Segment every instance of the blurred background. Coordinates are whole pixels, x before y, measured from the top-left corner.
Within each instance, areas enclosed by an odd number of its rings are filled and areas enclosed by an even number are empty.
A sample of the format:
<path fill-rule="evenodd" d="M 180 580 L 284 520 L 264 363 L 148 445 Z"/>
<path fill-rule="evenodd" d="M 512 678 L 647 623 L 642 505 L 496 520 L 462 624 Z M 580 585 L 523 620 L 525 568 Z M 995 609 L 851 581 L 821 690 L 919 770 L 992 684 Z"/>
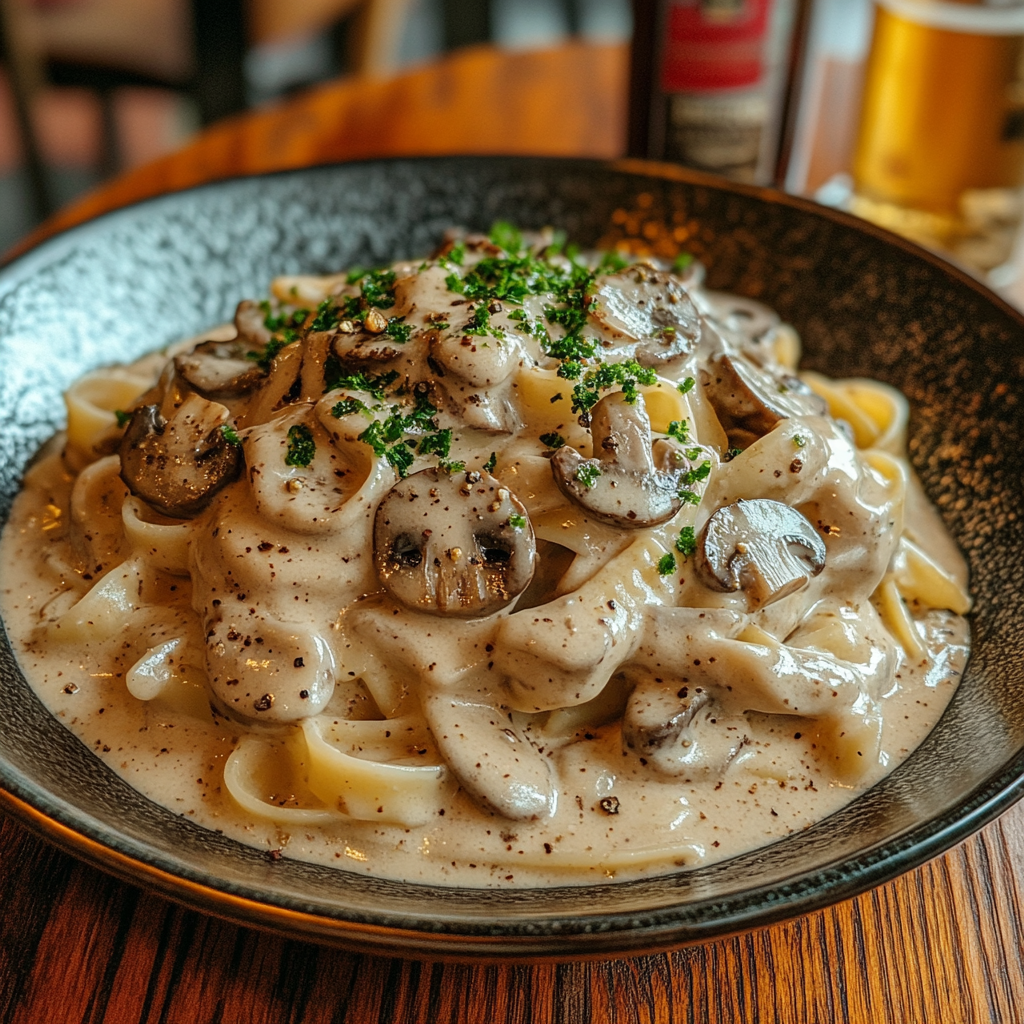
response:
<path fill-rule="evenodd" d="M 304 92 L 347 82 L 387 80 L 474 46 L 509 54 L 591 44 L 604 66 L 617 49 L 631 69 L 619 153 L 668 159 L 750 183 L 774 185 L 872 219 L 951 256 L 1000 288 L 1016 280 L 1024 161 L 1023 0 L 0 0 L 0 249 L 6 249 L 46 217 L 100 183 L 180 148 L 206 127 L 243 112 L 269 109 Z M 507 90 L 529 87 L 511 76 Z"/>

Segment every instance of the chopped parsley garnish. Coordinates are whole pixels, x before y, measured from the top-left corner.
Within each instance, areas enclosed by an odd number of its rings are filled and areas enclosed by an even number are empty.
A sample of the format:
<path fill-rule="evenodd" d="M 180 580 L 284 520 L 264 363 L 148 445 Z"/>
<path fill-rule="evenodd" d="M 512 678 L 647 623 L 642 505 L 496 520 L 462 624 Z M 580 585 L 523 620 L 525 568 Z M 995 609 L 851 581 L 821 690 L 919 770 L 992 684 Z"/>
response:
<path fill-rule="evenodd" d="M 496 452 L 492 452 L 488 460 L 485 462 L 483 467 L 486 472 L 493 473 L 497 463 L 497 456 Z"/>
<path fill-rule="evenodd" d="M 122 410 L 114 410 L 114 414 L 119 428 L 123 428 L 132 418 L 132 413 L 126 412 Z"/>
<path fill-rule="evenodd" d="M 465 242 L 459 241 L 446 253 L 440 257 L 439 262 L 446 266 L 450 264 L 461 266 L 463 263 L 465 255 Z"/>
<path fill-rule="evenodd" d="M 412 330 L 411 326 L 404 323 L 405 317 L 394 317 L 389 319 L 385 332 L 397 342 L 404 345 L 409 340 Z"/>
<path fill-rule="evenodd" d="M 688 420 L 671 421 L 667 432 L 670 437 L 675 439 L 681 443 L 685 443 L 689 438 Z"/>
<path fill-rule="evenodd" d="M 354 373 L 347 372 L 336 358 L 332 356 L 327 360 L 325 367 L 325 384 L 327 392 L 339 389 L 366 392 L 379 402 L 383 400 L 385 390 L 399 378 L 398 372 L 390 371 L 377 375 L 368 375 L 361 371 Z"/>
<path fill-rule="evenodd" d="M 682 487 L 678 492 L 678 496 L 683 503 L 693 505 L 695 506 L 700 504 L 701 497 L 693 491 Z"/>
<path fill-rule="evenodd" d="M 701 465 L 686 472 L 682 477 L 682 481 L 685 485 L 689 486 L 707 479 L 711 471 L 711 463 L 705 460 Z"/>
<path fill-rule="evenodd" d="M 518 513 L 514 513 L 509 516 L 508 523 L 514 529 L 518 531 L 523 529 L 527 526 L 527 521 L 526 517 Z"/>
<path fill-rule="evenodd" d="M 311 325 L 310 330 L 313 332 L 318 332 L 327 331 L 333 328 L 337 323 L 339 318 L 337 309 L 333 304 L 331 299 L 325 299 L 318 306 L 316 310 L 316 316 Z"/>
<path fill-rule="evenodd" d="M 452 438 L 452 431 L 450 427 L 433 434 L 425 436 L 419 443 L 417 451 L 421 454 L 437 454 L 442 460 L 447 459 L 450 453 Z"/>
<path fill-rule="evenodd" d="M 357 266 L 350 269 L 346 277 L 346 283 L 350 284 L 356 284 L 366 276 L 367 270 Z"/>
<path fill-rule="evenodd" d="M 687 269 L 694 263 L 694 256 L 687 252 L 680 252 L 675 258 L 673 262 L 673 271 L 678 273 Z"/>
<path fill-rule="evenodd" d="M 573 389 L 572 411 L 587 414 L 600 398 L 600 392 L 617 385 L 621 388 L 627 404 L 635 404 L 639 395 L 638 386 L 654 386 L 657 382 L 657 374 L 653 369 L 645 368 L 635 361 L 631 360 L 619 363 L 603 364 L 583 374 L 582 379 Z"/>
<path fill-rule="evenodd" d="M 723 457 L 723 461 L 731 461 L 739 455 L 743 453 L 744 449 L 732 447 L 734 448 L 729 448 Z"/>
<path fill-rule="evenodd" d="M 355 413 L 371 413 L 368 408 L 361 400 L 351 397 L 346 397 L 335 404 L 331 410 L 331 414 L 336 418 Z"/>
<path fill-rule="evenodd" d="M 311 430 L 303 424 L 297 424 L 289 428 L 287 436 L 288 447 L 284 462 L 291 466 L 308 467 L 315 454 L 315 444 Z"/>
<path fill-rule="evenodd" d="M 502 339 L 502 333 L 490 326 L 490 313 L 487 307 L 481 303 L 474 311 L 473 318 L 463 331 L 464 335 L 478 336 L 483 337 L 488 335 L 497 339 Z"/>
<path fill-rule="evenodd" d="M 265 300 L 260 303 L 261 310 L 264 314 L 264 326 L 273 333 L 277 333 L 287 329 L 301 327 L 310 312 L 307 308 L 300 308 L 290 312 L 281 312 L 275 316 L 269 301 Z"/>
<path fill-rule="evenodd" d="M 222 424 L 220 429 L 225 440 L 229 443 L 236 446 L 241 445 L 242 442 L 235 428 L 232 424 Z"/>
<path fill-rule="evenodd" d="M 801 448 L 805 446 L 807 442 L 805 437 L 802 435 L 794 435 L 793 439 L 793 443 L 796 447 Z"/>
<path fill-rule="evenodd" d="M 677 390 L 682 394 L 686 394 L 694 387 L 695 381 L 693 377 L 687 377 L 682 382 L 677 385 Z"/>
<path fill-rule="evenodd" d="M 492 243 L 511 255 L 518 255 L 523 247 L 522 235 L 516 227 L 507 221 L 495 221 L 489 233 L 489 238 Z"/>
<path fill-rule="evenodd" d="M 597 269 L 597 273 L 615 273 L 621 271 L 630 265 L 630 261 L 617 251 L 610 251 L 603 254 Z"/>
<path fill-rule="evenodd" d="M 566 443 L 565 438 L 557 432 L 551 432 L 540 435 L 541 442 L 551 449 L 557 449 L 563 447 Z"/>
<path fill-rule="evenodd" d="M 267 344 L 262 352 L 251 352 L 247 353 L 247 357 L 255 360 L 260 369 L 268 372 L 272 362 L 280 350 L 290 343 L 283 338 L 274 337 Z"/>
<path fill-rule="evenodd" d="M 383 457 L 404 479 L 415 458 L 415 454 L 437 454 L 441 468 L 449 472 L 464 468 L 463 464 L 449 460 L 452 437 L 451 429 L 438 430 L 434 417 L 438 411 L 429 401 L 424 392 L 415 392 L 414 397 L 414 408 L 409 414 L 399 405 L 392 406 L 386 419 L 373 421 L 357 438 L 370 446 L 378 457 Z M 412 432 L 432 429 L 435 433 L 422 437 L 419 441 L 406 435 Z"/>
<path fill-rule="evenodd" d="M 665 553 L 659 560 L 657 564 L 657 570 L 661 576 L 666 576 L 672 574 L 676 568 L 676 559 L 672 553 Z"/>
<path fill-rule="evenodd" d="M 681 529 L 678 537 L 675 542 L 675 549 L 682 554 L 684 558 L 691 556 L 696 552 L 697 546 L 694 529 L 691 525 Z"/>
<path fill-rule="evenodd" d="M 388 270 L 381 270 L 367 273 L 361 280 L 362 297 L 366 304 L 379 308 L 388 308 L 394 305 L 394 286 L 396 279 L 395 271 Z"/>
<path fill-rule="evenodd" d="M 585 462 L 577 470 L 575 474 L 575 479 L 580 482 L 583 486 L 589 489 L 596 484 L 597 478 L 601 476 L 601 471 L 593 462 Z"/>

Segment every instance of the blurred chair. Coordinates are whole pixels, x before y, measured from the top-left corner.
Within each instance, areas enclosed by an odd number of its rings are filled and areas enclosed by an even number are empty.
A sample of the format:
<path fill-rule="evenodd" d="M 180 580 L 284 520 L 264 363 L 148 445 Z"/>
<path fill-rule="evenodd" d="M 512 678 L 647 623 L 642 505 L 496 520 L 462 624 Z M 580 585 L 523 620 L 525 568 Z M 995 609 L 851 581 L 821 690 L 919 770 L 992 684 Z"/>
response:
<path fill-rule="evenodd" d="M 0 58 L 10 76 L 23 152 L 38 218 L 53 211 L 31 114 L 31 99 L 44 84 L 90 88 L 99 95 L 103 117 L 102 171 L 107 175 L 119 169 L 119 148 L 113 101 L 113 91 L 130 85 L 178 90 L 193 99 L 203 125 L 246 109 L 245 55 L 249 47 L 324 29 L 350 18 L 348 69 L 362 75 L 387 74 L 395 68 L 405 14 L 411 0 L 0 0 Z"/>

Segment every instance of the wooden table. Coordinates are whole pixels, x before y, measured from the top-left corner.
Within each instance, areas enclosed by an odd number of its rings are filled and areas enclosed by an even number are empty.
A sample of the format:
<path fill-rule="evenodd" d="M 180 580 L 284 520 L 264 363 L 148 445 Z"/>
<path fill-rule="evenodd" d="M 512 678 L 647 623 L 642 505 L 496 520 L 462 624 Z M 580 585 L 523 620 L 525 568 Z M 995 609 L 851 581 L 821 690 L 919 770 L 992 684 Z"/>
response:
<path fill-rule="evenodd" d="M 758 932 L 662 955 L 615 961 L 524 966 L 457 966 L 355 955 L 272 937 L 187 911 L 80 864 L 0 817 L 0 1021 L 7 1022 L 290 1022 L 678 1021 L 887 1022 L 943 1024 L 1024 1020 L 1024 806 L 1019 806 L 972 839 L 917 871 L 837 907 Z M 471 50 L 390 82 L 337 83 L 283 105 L 214 128 L 180 152 L 120 178 L 59 215 L 35 237 L 140 198 L 221 177 L 334 160 L 396 154 L 512 152 L 609 157 L 619 154 L 624 126 L 625 54 L 620 48 L 577 45 L 545 53 L 509 55 L 486 49 Z"/>

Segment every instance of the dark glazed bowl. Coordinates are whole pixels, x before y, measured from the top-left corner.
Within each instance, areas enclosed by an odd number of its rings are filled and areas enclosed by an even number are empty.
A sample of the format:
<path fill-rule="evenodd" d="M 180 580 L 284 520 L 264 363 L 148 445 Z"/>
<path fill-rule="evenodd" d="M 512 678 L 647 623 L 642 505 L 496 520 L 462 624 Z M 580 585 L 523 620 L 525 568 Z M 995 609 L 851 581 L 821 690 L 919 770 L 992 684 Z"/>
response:
<path fill-rule="evenodd" d="M 175 817 L 123 784 L 47 712 L 26 685 L 5 640 L 0 647 L 0 804 L 68 851 L 191 906 L 232 919 L 312 939 L 420 956 L 577 956 L 646 951 L 761 925 L 847 898 L 921 863 L 990 821 L 1021 795 L 1024 770 L 1024 536 L 1016 520 L 1024 502 L 1024 319 L 964 274 L 879 230 L 804 202 L 654 165 L 490 158 L 413 160 L 335 166 L 213 185 L 129 207 L 49 241 L 0 272 L 0 517 L 4 522 L 26 461 L 62 422 L 61 390 L 98 364 L 124 360 L 228 318 L 238 297 L 262 294 L 273 274 L 323 271 L 425 254 L 452 223 L 485 230 L 499 216 L 531 228 L 553 223 L 585 246 L 633 238 L 669 255 L 684 247 L 706 263 L 710 285 L 756 297 L 778 309 L 804 335 L 806 365 L 834 376 L 874 376 L 900 387 L 912 401 L 911 453 L 915 466 L 969 559 L 976 603 L 973 619 L 974 651 L 965 680 L 937 729 L 903 767 L 841 812 L 796 836 L 722 864 L 636 882 L 509 892 L 449 889 L 397 883 L 287 860 L 269 863 L 262 854 Z"/>

